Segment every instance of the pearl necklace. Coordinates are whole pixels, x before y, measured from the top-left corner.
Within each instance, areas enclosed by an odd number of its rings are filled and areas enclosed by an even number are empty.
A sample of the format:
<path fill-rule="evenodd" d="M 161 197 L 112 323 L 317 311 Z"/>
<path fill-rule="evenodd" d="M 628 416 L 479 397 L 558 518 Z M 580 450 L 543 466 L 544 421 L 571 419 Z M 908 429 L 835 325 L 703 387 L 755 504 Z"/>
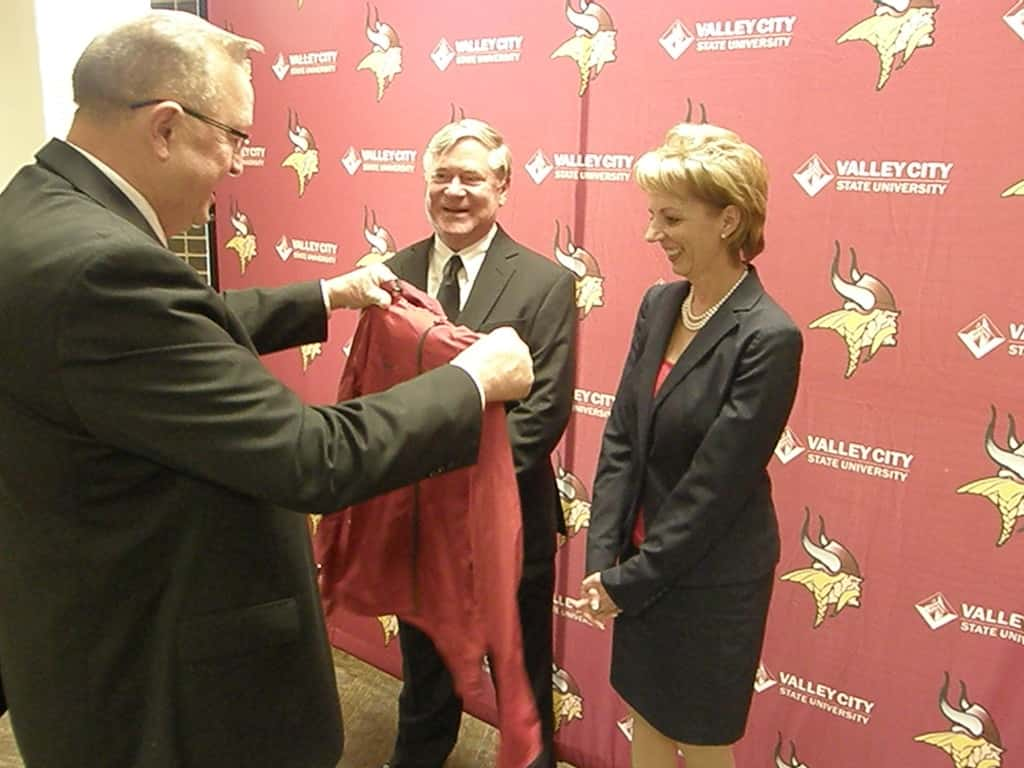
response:
<path fill-rule="evenodd" d="M 692 285 L 682 304 L 681 311 L 681 317 L 684 327 L 690 331 L 698 331 L 703 328 L 715 313 L 736 290 L 748 274 L 750 269 L 746 269 L 734 284 L 719 301 L 699 315 L 692 314 L 692 299 L 694 292 Z"/>

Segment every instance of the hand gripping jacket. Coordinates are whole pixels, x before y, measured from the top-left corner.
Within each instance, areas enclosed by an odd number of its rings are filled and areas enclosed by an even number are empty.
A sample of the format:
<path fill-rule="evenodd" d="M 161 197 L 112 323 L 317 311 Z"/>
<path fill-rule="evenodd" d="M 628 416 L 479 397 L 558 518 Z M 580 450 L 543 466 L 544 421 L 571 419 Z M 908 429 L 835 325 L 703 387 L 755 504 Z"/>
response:
<path fill-rule="evenodd" d="M 496 687 L 501 737 L 498 768 L 524 768 L 540 753 L 540 726 L 522 659 L 522 644 L 516 596 L 521 571 L 522 535 L 518 492 L 502 404 L 486 407 L 477 465 L 449 472 L 441 466 L 427 479 L 324 517 L 315 535 L 314 546 L 320 570 L 320 588 L 329 634 L 344 624 L 344 611 L 371 616 L 394 614 L 428 633 L 450 670 L 458 693 L 464 698 L 480 686 L 488 685 L 482 658 L 487 654 Z M 448 322 L 437 302 L 406 283 L 399 283 L 391 306 L 363 311 L 339 388 L 339 401 L 381 390 L 446 363 L 480 336 Z"/>

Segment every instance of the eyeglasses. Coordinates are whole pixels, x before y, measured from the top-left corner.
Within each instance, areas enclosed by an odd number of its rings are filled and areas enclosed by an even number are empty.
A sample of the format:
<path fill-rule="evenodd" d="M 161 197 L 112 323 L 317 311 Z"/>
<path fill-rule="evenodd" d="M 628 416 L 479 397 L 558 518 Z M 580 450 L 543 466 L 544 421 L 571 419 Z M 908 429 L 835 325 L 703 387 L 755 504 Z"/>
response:
<path fill-rule="evenodd" d="M 129 108 L 133 110 L 138 109 L 168 101 L 178 104 L 184 113 L 194 118 L 224 131 L 236 140 L 236 149 L 249 144 L 250 140 L 249 134 L 235 128 L 188 107 L 172 99 L 151 99 L 129 104 Z"/>

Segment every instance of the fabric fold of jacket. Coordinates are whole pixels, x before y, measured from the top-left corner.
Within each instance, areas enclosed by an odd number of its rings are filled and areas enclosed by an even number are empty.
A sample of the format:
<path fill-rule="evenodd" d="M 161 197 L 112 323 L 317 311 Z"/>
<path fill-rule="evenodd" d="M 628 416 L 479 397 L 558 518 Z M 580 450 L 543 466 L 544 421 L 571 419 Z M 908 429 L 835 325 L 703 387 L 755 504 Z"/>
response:
<path fill-rule="evenodd" d="M 485 408 L 478 464 L 443 473 L 324 517 L 315 535 L 315 554 L 321 567 L 320 587 L 330 636 L 345 623 L 344 610 L 364 615 L 395 614 L 429 634 L 453 675 L 457 690 L 464 698 L 486 683 L 485 654 L 495 681 L 501 734 L 499 768 L 523 768 L 540 752 L 540 726 L 524 667 L 516 595 L 522 567 L 522 530 L 518 491 L 502 404 Z M 449 324 L 436 300 L 401 282 L 390 307 L 365 309 L 359 322 L 338 391 L 339 401 L 381 390 L 443 364 L 480 337 L 476 332 Z"/>

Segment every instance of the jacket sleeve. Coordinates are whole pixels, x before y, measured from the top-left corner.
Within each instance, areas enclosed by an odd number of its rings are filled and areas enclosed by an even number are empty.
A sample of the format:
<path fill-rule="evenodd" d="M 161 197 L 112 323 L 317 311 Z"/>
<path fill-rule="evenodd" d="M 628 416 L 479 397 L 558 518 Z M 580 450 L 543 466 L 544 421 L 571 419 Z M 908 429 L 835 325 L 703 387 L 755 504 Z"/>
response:
<path fill-rule="evenodd" d="M 568 271 L 564 271 L 546 294 L 532 323 L 528 344 L 531 352 L 535 377 L 533 387 L 528 395 L 506 414 L 516 473 L 528 472 L 543 461 L 550 461 L 550 455 L 563 434 L 571 412 L 573 395 L 576 333 L 574 279 Z"/>
<path fill-rule="evenodd" d="M 588 574 L 611 567 L 616 561 L 622 549 L 623 524 L 630 511 L 629 505 L 632 499 L 632 443 L 637 427 L 634 407 L 627 393 L 630 375 L 643 352 L 647 334 L 647 316 L 656 288 L 651 288 L 645 293 L 637 314 L 629 350 L 623 369 L 613 405 L 603 436 L 594 483 L 590 522 L 587 537 L 587 551 L 585 572 Z"/>
<path fill-rule="evenodd" d="M 319 281 L 309 281 L 270 289 L 257 288 L 223 292 L 223 300 L 245 327 L 260 355 L 301 345 L 325 340 L 327 336 L 327 313 Z"/>
<path fill-rule="evenodd" d="M 735 374 L 721 408 L 680 480 L 663 503 L 673 513 L 659 516 L 657 524 L 648 531 L 638 554 L 602 572 L 602 581 L 614 601 L 627 614 L 639 613 L 676 580 L 695 566 L 727 531 L 766 467 L 786 423 L 795 397 L 803 342 L 798 328 L 788 326 L 754 332 L 740 353 Z"/>
<path fill-rule="evenodd" d="M 158 471 L 167 470 L 304 512 L 328 512 L 417 480 L 438 468 L 468 465 L 476 460 L 481 420 L 478 390 L 466 372 L 447 365 L 384 392 L 330 406 L 309 407 L 267 371 L 258 358 L 225 330 L 228 314 L 222 299 L 205 285 L 189 267 L 155 248 L 97 256 L 66 285 L 59 321 L 58 354 L 62 387 L 82 432 L 115 449 L 135 455 Z"/>

